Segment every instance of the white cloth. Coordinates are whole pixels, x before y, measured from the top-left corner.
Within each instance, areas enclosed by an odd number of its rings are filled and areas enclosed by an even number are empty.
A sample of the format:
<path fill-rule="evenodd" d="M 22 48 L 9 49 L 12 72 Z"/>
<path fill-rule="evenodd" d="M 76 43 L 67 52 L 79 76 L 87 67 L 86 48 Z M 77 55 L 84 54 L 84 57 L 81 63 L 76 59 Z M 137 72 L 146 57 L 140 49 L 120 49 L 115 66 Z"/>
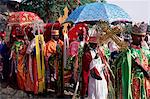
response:
<path fill-rule="evenodd" d="M 67 54 L 69 47 L 69 42 L 68 35 L 66 34 L 64 34 L 64 48 L 63 61 L 64 68 L 66 68 L 66 63 L 67 65 L 66 61 L 67 63 Z"/>
<path fill-rule="evenodd" d="M 110 42 L 108 46 L 110 50 L 110 52 L 113 52 L 118 50 L 118 49 L 117 45 L 113 42 Z"/>
<path fill-rule="evenodd" d="M 149 49 L 149 47 L 146 41 L 143 41 L 142 43 L 142 47 L 144 47 L 148 49 Z"/>
<path fill-rule="evenodd" d="M 26 53 L 29 54 L 32 52 L 36 44 L 35 43 L 35 38 L 32 40 L 31 41 L 28 46 L 27 49 Z"/>
<path fill-rule="evenodd" d="M 32 40 L 31 41 L 28 46 L 26 52 L 28 55 L 29 53 L 29 65 L 28 63 L 29 67 L 29 70 L 31 81 L 34 82 L 33 78 L 33 74 L 32 70 L 33 72 L 32 67 L 33 66 L 32 61 L 33 61 L 31 57 L 31 53 L 33 50 L 36 44 L 35 43 L 35 38 Z"/>
<path fill-rule="evenodd" d="M 95 67 L 97 68 L 98 72 L 99 72 L 101 77 L 102 77 L 102 80 L 97 80 L 91 77 L 91 74 L 89 77 L 88 92 L 88 99 L 107 99 L 108 91 L 106 79 L 105 79 L 103 71 L 104 65 L 104 63 L 103 65 L 100 56 L 98 59 L 94 59 L 94 58 L 96 55 L 96 53 L 92 50 L 91 49 L 92 60 L 90 64 L 90 70 Z"/>

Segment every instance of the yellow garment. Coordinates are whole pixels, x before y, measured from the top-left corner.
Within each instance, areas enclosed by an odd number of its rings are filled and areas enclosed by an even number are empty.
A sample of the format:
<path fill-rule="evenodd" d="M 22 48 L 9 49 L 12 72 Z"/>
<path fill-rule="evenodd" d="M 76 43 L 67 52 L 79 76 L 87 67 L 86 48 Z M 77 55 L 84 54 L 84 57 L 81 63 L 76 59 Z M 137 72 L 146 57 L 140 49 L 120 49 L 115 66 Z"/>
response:
<path fill-rule="evenodd" d="M 44 82 L 45 78 L 45 74 L 43 73 L 45 73 L 44 58 L 44 39 L 43 35 L 37 35 L 35 36 L 36 48 L 36 57 L 37 63 L 38 75 L 38 79 L 39 87 L 38 92 L 43 92 L 45 88 L 45 80 Z M 39 44 L 40 46 L 41 44 L 41 50 L 40 48 Z M 42 56 L 42 60 L 41 59 Z M 41 63 L 42 62 L 42 65 Z"/>

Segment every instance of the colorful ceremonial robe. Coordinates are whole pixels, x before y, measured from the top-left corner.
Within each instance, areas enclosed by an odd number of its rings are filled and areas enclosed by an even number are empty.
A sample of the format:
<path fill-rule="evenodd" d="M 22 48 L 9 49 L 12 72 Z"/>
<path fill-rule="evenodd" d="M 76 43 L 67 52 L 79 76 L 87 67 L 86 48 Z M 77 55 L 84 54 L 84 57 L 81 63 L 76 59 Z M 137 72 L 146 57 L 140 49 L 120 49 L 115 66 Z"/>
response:
<path fill-rule="evenodd" d="M 56 70 L 53 71 L 55 72 L 54 77 L 56 79 L 58 79 L 58 63 L 60 60 L 58 62 L 58 58 L 60 54 L 58 54 L 58 48 L 57 50 L 58 46 L 59 46 L 62 54 L 63 45 L 63 41 L 60 40 L 60 39 L 57 41 L 56 41 L 52 39 L 46 43 L 44 50 L 44 54 L 47 59 L 46 61 L 50 63 L 47 64 L 46 64 L 48 68 L 48 64 L 50 65 L 52 63 L 53 66 L 51 67 Z M 50 58 L 52 59 L 49 59 Z"/>
<path fill-rule="evenodd" d="M 51 40 L 47 42 L 44 49 L 44 53 L 45 57 L 48 57 L 52 54 L 56 54 L 56 47 L 58 43 L 61 47 L 62 49 L 63 43 L 64 42 L 59 39 L 58 41 L 54 41 L 52 38 Z"/>
<path fill-rule="evenodd" d="M 31 81 L 33 84 L 33 90 L 34 94 L 38 94 L 38 88 L 39 86 L 38 81 L 38 77 L 37 73 L 38 75 L 37 67 L 37 63 L 35 49 L 36 43 L 35 42 L 35 38 L 32 40 L 31 40 L 28 46 L 26 51 L 27 55 L 27 60 L 28 70 L 30 77 Z"/>
<path fill-rule="evenodd" d="M 22 41 L 15 41 L 13 47 L 12 45 L 11 56 L 12 60 L 11 65 L 11 72 L 10 76 L 12 76 L 12 74 L 14 71 L 15 69 L 15 73 L 17 74 L 17 79 L 18 87 L 23 90 L 25 90 L 25 79 L 24 64 L 24 57 L 26 48 Z"/>
<path fill-rule="evenodd" d="M 68 60 L 68 65 L 70 65 L 68 68 L 70 67 L 74 70 L 71 71 L 75 72 L 73 74 L 73 78 L 76 83 L 78 77 L 77 74 L 78 76 L 77 71 L 77 70 L 79 66 L 78 61 L 78 52 L 79 44 L 81 44 L 77 41 L 74 41 L 70 43 L 69 50 L 69 56 L 67 62 Z M 74 60 L 73 61 L 73 59 L 74 59 Z M 71 64 L 72 64 L 73 65 L 71 65 Z"/>
<path fill-rule="evenodd" d="M 63 86 L 61 82 L 63 82 L 63 67 L 62 69 L 63 63 L 63 43 L 60 39 L 56 41 L 52 39 L 46 43 L 44 50 L 45 55 L 46 59 L 47 63 L 48 62 L 46 65 L 47 65 L 47 69 L 51 70 L 50 71 L 50 75 L 46 75 L 49 76 L 50 76 L 50 81 L 52 78 L 55 80 L 55 87 L 54 85 L 55 89 L 55 92 L 57 92 L 57 94 L 61 94 L 61 92 L 63 88 Z M 51 75 L 53 75 L 53 76 L 51 79 Z M 49 79 L 48 76 L 47 78 Z"/>
<path fill-rule="evenodd" d="M 149 50 L 144 48 L 140 48 L 134 45 L 131 45 L 130 48 L 120 54 L 118 58 L 115 63 L 116 69 L 116 90 L 116 98 L 119 99 L 146 99 L 150 97 L 150 86 L 149 81 L 146 77 L 145 73 L 148 73 L 150 70 L 150 52 Z M 135 62 L 136 59 L 139 59 L 141 64 L 142 68 L 139 67 Z M 142 70 L 143 67 L 144 70 Z"/>
<path fill-rule="evenodd" d="M 28 55 L 27 61 L 28 65 L 27 64 L 28 68 L 28 82 L 30 79 L 30 83 L 31 81 L 34 85 L 34 90 L 33 88 L 34 94 L 42 93 L 45 89 L 45 71 L 44 56 L 44 44 L 45 46 L 43 35 L 35 35 L 35 37 L 30 43 L 28 47 L 26 52 Z"/>
<path fill-rule="evenodd" d="M 68 61 L 71 61 L 69 60 L 74 59 L 72 65 L 73 63 L 73 67 L 71 67 L 75 70 L 73 70 L 74 74 L 73 73 L 74 77 L 75 82 L 76 82 L 79 76 L 78 73 L 78 68 L 81 68 L 82 64 L 81 66 L 82 62 L 82 57 L 83 53 L 84 41 L 79 41 L 81 42 L 77 41 L 74 41 L 70 43 L 69 50 L 69 56 Z"/>
<path fill-rule="evenodd" d="M 48 58 L 52 55 L 56 54 L 56 50 L 58 49 L 56 49 L 57 45 L 60 45 L 61 49 L 63 46 L 63 41 L 60 40 L 60 39 L 57 41 L 56 41 L 52 39 L 46 43 L 44 50 L 44 54 L 46 58 Z M 47 59 L 46 61 L 48 61 Z"/>

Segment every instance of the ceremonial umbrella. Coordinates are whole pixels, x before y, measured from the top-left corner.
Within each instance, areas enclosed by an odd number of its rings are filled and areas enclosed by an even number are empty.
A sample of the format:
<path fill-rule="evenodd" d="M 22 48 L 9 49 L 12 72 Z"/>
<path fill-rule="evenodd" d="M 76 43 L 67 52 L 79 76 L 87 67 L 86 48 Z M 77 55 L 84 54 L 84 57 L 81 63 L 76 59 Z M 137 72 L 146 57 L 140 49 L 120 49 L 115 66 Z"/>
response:
<path fill-rule="evenodd" d="M 32 12 L 27 12 L 21 11 L 19 12 L 11 12 L 9 15 L 8 20 L 8 24 L 6 25 L 11 26 L 12 26 L 12 32 L 13 30 L 12 35 L 16 35 L 16 29 L 19 28 L 21 29 L 18 29 L 22 31 L 18 33 L 21 33 L 18 35 L 24 35 L 25 33 L 25 29 L 29 27 L 30 25 L 34 26 L 34 31 L 35 33 L 37 29 L 39 34 L 39 27 L 42 26 L 43 22 L 44 23 L 42 19 L 36 14 Z"/>
<path fill-rule="evenodd" d="M 27 12 L 22 11 L 18 12 L 11 12 L 8 18 L 8 25 L 22 25 L 20 26 L 25 25 L 37 23 L 44 23 L 42 19 L 36 14 L 31 12 Z"/>
<path fill-rule="evenodd" d="M 111 22 L 118 21 L 131 21 L 131 19 L 127 13 L 121 8 L 119 6 L 112 4 L 106 3 L 94 2 L 96 3 L 85 4 L 87 5 L 80 6 L 73 11 L 68 17 L 66 21 L 71 21 L 75 23 L 82 22 L 98 21 L 100 20 L 105 21 L 107 21 L 111 23 Z"/>

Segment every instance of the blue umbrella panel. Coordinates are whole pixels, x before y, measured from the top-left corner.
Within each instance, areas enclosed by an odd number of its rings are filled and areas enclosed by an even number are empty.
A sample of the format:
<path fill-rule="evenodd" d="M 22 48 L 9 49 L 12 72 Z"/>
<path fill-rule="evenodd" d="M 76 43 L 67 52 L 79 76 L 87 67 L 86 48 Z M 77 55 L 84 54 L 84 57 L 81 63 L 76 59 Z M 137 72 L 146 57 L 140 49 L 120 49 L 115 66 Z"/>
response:
<path fill-rule="evenodd" d="M 66 21 L 71 21 L 75 23 L 90 21 L 97 21 L 102 20 L 110 22 L 119 21 L 131 21 L 131 18 L 130 17 L 123 9 L 116 5 L 107 3 L 103 3 L 95 2 L 97 3 L 92 3 L 81 6 L 80 6 L 73 11 L 68 17 Z"/>

